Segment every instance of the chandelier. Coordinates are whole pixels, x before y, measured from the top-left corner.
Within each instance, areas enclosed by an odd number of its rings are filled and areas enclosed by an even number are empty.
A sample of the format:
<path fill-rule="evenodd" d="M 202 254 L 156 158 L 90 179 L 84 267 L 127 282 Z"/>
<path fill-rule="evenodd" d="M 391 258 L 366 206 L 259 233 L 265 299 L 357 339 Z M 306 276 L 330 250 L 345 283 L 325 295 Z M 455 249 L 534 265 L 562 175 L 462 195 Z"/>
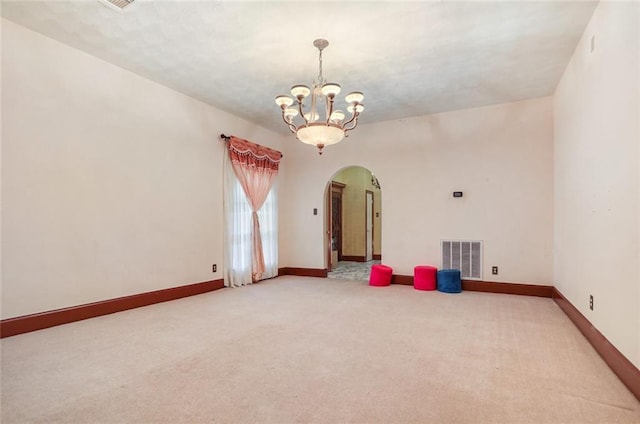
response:
<path fill-rule="evenodd" d="M 334 83 L 327 83 L 322 74 L 322 52 L 329 44 L 328 40 L 318 39 L 312 43 L 319 51 L 319 73 L 311 88 L 305 85 L 292 85 L 291 92 L 293 98 L 283 95 L 276 97 L 275 102 L 281 108 L 283 120 L 290 130 L 302 142 L 317 147 L 321 156 L 323 147 L 337 143 L 347 136 L 347 132 L 354 129 L 357 125 L 358 118 L 364 107 L 362 103 L 364 93 L 358 92 L 352 92 L 346 95 L 345 100 L 348 104 L 347 110 L 351 115 L 349 119 L 345 119 L 345 113 L 341 110 L 334 110 L 334 98 L 340 93 L 341 85 Z M 309 111 L 305 111 L 303 100 L 311 95 Z M 321 121 L 320 110 L 324 102 L 324 114 Z"/>

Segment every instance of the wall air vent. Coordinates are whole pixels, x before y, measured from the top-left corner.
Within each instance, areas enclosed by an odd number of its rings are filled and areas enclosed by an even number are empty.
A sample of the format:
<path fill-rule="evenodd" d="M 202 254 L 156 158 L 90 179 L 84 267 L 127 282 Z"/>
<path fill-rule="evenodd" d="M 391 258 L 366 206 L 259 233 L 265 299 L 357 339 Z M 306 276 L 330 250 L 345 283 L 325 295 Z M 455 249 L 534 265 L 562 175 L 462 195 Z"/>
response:
<path fill-rule="evenodd" d="M 126 7 L 131 5 L 134 1 L 135 0 L 97 0 L 101 3 L 113 9 L 118 10 L 124 10 Z"/>
<path fill-rule="evenodd" d="M 461 277 L 464 279 L 471 279 L 482 280 L 482 241 L 445 240 L 441 240 L 441 246 L 442 258 L 441 269 L 457 269 L 461 271 Z"/>

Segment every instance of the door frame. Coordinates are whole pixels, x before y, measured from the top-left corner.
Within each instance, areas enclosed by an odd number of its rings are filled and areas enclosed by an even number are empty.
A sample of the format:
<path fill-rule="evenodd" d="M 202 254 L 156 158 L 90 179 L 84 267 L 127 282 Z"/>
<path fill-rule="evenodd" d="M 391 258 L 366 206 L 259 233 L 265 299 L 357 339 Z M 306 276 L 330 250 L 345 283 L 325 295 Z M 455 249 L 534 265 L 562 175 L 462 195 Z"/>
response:
<path fill-rule="evenodd" d="M 329 273 L 332 269 L 333 264 L 332 257 L 332 241 L 333 219 L 333 193 L 339 193 L 341 200 L 341 208 L 342 206 L 342 201 L 343 191 L 346 186 L 346 184 L 331 180 L 327 191 L 326 202 L 326 210 L 328 211 L 326 219 L 326 224 L 327 232 L 326 230 L 327 253 L 327 270 Z M 342 221 L 340 222 L 340 236 L 341 238 L 340 243 L 339 256 L 338 260 L 340 260 L 341 249 L 342 245 Z"/>
<path fill-rule="evenodd" d="M 371 190 L 365 190 L 365 256 L 365 261 L 373 260 L 375 248 L 374 239 L 375 241 L 375 193 Z M 371 194 L 371 208 L 370 215 L 371 229 L 371 259 L 369 259 L 368 253 L 368 248 L 367 221 L 369 217 L 367 217 L 367 210 L 369 205 L 368 198 L 369 194 Z"/>

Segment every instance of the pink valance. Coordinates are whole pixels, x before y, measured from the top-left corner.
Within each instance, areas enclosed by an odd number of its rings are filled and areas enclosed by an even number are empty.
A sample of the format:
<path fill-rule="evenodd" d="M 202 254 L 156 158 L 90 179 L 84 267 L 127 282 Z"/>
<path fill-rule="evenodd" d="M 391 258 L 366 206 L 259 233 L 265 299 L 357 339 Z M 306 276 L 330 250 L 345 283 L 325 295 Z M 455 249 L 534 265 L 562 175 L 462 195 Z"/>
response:
<path fill-rule="evenodd" d="M 237 137 L 231 136 L 229 140 L 228 147 L 230 155 L 232 161 L 244 163 L 244 166 L 256 167 L 260 169 L 266 169 L 278 172 L 279 163 L 282 157 L 282 153 L 278 151 Z"/>

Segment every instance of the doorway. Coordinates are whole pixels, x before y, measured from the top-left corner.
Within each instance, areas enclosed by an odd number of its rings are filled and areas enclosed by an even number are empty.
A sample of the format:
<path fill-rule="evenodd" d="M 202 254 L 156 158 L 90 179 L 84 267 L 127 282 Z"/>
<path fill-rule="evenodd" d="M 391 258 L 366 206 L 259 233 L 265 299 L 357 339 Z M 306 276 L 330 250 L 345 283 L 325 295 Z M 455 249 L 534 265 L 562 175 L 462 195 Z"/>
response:
<path fill-rule="evenodd" d="M 374 227 L 373 225 L 374 219 L 373 215 L 374 211 L 374 194 L 371 190 L 366 190 L 366 198 L 365 219 L 366 225 L 365 234 L 366 256 L 365 260 L 369 261 L 373 260 L 373 237 Z"/>
<path fill-rule="evenodd" d="M 326 207 L 325 237 L 326 267 L 331 276 L 331 272 L 343 274 L 345 269 L 356 277 L 347 279 L 362 279 L 365 274 L 367 279 L 372 263 L 381 260 L 381 231 L 382 227 L 381 204 L 381 192 L 379 182 L 369 169 L 358 166 L 351 166 L 337 171 L 327 183 L 325 203 Z"/>
<path fill-rule="evenodd" d="M 331 195 L 329 207 L 330 213 L 328 227 L 330 230 L 330 254 L 331 256 L 328 265 L 328 271 L 332 271 L 331 264 L 337 263 L 343 259 L 342 246 L 343 235 L 342 218 L 343 214 L 342 209 L 342 202 L 343 190 L 346 185 L 332 180 L 331 187 Z"/>

